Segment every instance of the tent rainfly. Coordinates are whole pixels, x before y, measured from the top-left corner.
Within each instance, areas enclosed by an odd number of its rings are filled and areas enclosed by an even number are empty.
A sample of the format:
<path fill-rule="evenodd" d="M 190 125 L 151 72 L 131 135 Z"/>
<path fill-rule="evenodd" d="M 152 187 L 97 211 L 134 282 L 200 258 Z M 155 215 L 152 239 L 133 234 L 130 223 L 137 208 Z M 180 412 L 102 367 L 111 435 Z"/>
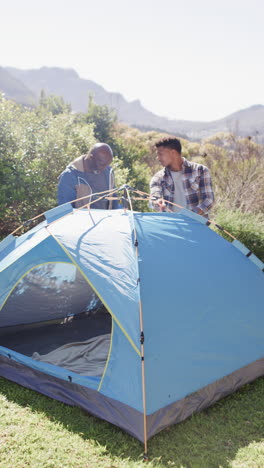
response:
<path fill-rule="evenodd" d="M 231 244 L 209 228 L 207 220 L 185 209 L 178 213 L 144 213 L 127 210 L 101 210 L 73 209 L 69 203 L 45 212 L 45 221 L 19 237 L 9 236 L 0 243 L 0 372 L 1 376 L 67 404 L 79 406 L 89 412 L 118 426 L 144 443 L 147 452 L 147 440 L 167 426 L 184 420 L 194 412 L 202 410 L 238 388 L 264 374 L 263 344 L 264 340 L 264 286 L 263 263 L 236 239 Z"/>

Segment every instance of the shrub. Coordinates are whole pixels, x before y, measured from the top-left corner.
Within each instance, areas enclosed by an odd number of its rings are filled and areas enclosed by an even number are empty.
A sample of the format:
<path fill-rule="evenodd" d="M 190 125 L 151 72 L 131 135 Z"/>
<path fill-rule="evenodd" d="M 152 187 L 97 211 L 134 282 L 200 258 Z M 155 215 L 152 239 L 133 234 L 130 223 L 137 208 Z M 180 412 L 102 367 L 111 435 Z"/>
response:
<path fill-rule="evenodd" d="M 241 242 L 259 258 L 264 262 L 264 214 L 262 213 L 255 214 L 249 213 L 243 213 L 239 210 L 233 211 L 228 211 L 220 207 L 217 212 L 215 221 L 226 230 Z M 231 238 L 223 233 L 224 237 L 229 239 Z M 222 231 L 217 230 L 217 232 L 222 233 Z"/>

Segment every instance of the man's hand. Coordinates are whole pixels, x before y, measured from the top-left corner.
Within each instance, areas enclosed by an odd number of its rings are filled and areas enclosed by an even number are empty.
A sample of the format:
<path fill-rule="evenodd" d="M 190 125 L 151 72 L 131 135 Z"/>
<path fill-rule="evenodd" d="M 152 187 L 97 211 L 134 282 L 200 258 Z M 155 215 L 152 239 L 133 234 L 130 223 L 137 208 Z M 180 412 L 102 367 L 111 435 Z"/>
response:
<path fill-rule="evenodd" d="M 195 208 L 193 211 L 198 214 L 204 217 L 208 217 L 207 213 L 200 208 Z"/>
<path fill-rule="evenodd" d="M 166 209 L 166 203 L 165 205 L 164 199 L 161 198 L 159 199 L 156 201 L 155 202 L 155 206 L 156 204 L 159 208 L 159 211 L 164 212 Z"/>
<path fill-rule="evenodd" d="M 204 213 L 204 211 L 200 208 L 196 210 L 196 213 L 200 215 L 203 215 Z"/>

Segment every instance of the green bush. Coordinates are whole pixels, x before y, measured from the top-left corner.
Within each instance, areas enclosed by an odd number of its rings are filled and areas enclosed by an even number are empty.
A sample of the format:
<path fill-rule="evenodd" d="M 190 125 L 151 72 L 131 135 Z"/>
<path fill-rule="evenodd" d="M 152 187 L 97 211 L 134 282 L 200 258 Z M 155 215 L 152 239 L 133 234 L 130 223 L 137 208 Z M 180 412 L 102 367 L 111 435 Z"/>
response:
<path fill-rule="evenodd" d="M 229 210 L 229 211 L 219 208 L 217 212 L 215 221 L 222 227 L 241 242 L 259 258 L 264 262 L 264 214 L 262 213 L 255 214 L 249 213 L 243 213 L 239 210 L 233 211 Z M 230 240 L 230 237 L 223 234 L 224 237 Z M 217 232 L 222 234 L 222 231 L 217 230 Z"/>
<path fill-rule="evenodd" d="M 23 221 L 35 216 L 51 208 L 57 204 L 57 191 L 58 177 L 61 172 L 71 160 L 88 151 L 95 142 L 93 126 L 85 123 L 75 123 L 74 115 L 69 112 L 54 114 L 42 106 L 32 109 L 28 109 L 6 100 L 0 93 L 0 236 L 4 237 L 20 225 Z"/>

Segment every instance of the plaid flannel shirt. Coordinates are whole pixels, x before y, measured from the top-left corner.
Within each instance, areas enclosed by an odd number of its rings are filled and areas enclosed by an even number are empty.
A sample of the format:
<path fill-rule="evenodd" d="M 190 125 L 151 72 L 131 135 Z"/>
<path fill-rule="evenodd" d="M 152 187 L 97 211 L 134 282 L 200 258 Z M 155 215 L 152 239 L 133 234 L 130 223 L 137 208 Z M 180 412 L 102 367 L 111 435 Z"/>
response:
<path fill-rule="evenodd" d="M 212 206 L 214 201 L 214 195 L 212 187 L 211 177 L 208 169 L 206 166 L 189 161 L 183 158 L 182 175 L 182 181 L 188 209 L 197 212 L 200 208 L 206 215 Z M 165 200 L 172 202 L 174 201 L 174 184 L 172 176 L 169 169 L 165 167 L 154 175 L 150 183 L 150 192 L 153 197 L 162 198 Z M 152 201 L 151 208 L 156 209 L 155 205 Z"/>

